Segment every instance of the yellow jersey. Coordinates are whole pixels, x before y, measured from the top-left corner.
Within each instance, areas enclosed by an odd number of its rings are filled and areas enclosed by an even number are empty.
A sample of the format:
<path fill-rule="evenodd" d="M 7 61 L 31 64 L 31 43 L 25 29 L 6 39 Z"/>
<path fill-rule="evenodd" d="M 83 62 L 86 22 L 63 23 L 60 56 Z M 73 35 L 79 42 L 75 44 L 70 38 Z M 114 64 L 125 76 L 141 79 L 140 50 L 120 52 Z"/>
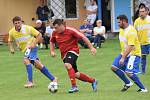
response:
<path fill-rule="evenodd" d="M 10 30 L 9 32 L 9 36 L 8 41 L 15 41 L 17 45 L 18 45 L 22 52 L 24 52 L 26 49 L 27 45 L 30 45 L 35 38 L 33 37 L 36 36 L 40 33 L 38 31 L 31 26 L 26 25 L 22 25 L 20 32 L 16 31 L 15 28 L 15 27 Z"/>
<path fill-rule="evenodd" d="M 126 29 L 120 29 L 119 37 L 121 48 L 121 53 L 122 55 L 125 51 L 128 45 L 133 45 L 134 47 L 134 48 L 130 53 L 129 55 L 132 55 L 141 56 L 141 51 L 140 44 L 138 39 L 137 32 L 133 26 L 129 25 Z"/>
<path fill-rule="evenodd" d="M 135 20 L 134 26 L 137 31 L 139 40 L 141 45 L 145 45 L 150 44 L 150 16 L 146 16 L 146 18 L 144 20 L 140 18 L 140 17 Z"/>

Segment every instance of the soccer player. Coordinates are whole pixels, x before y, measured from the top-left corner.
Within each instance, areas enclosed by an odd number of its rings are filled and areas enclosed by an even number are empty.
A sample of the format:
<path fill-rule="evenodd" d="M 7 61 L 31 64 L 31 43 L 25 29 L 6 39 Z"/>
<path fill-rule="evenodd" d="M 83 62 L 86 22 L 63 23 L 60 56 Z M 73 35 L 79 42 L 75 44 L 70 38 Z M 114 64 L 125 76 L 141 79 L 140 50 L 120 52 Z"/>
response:
<path fill-rule="evenodd" d="M 9 39 L 8 39 L 10 50 L 10 51 L 13 55 L 15 51 L 13 45 L 13 41 L 15 41 L 17 45 L 20 49 L 21 51 L 25 53 L 24 58 L 24 63 L 26 67 L 28 79 L 28 81 L 24 86 L 27 88 L 33 87 L 34 86 L 33 82 L 32 73 L 32 64 L 36 66 L 35 67 L 41 71 L 46 77 L 52 81 L 57 81 L 57 80 L 48 70 L 40 61 L 37 55 L 38 47 L 36 45 L 41 39 L 41 35 L 37 30 L 32 27 L 27 25 L 24 25 L 23 26 L 21 17 L 17 16 L 12 19 L 14 27 L 15 28 L 12 28 L 9 32 Z"/>
<path fill-rule="evenodd" d="M 69 93 L 79 92 L 78 91 L 78 90 L 76 82 L 76 78 L 82 81 L 91 83 L 92 85 L 93 91 L 97 91 L 97 80 L 94 78 L 92 78 L 83 73 L 78 71 L 77 65 L 76 62 L 79 55 L 79 48 L 77 44 L 78 44 L 78 39 L 83 39 L 83 40 L 88 46 L 92 54 L 95 55 L 97 51 L 96 50 L 92 45 L 86 36 L 82 33 L 75 29 L 71 27 L 65 26 L 63 20 L 59 19 L 57 19 L 53 22 L 53 26 L 55 30 L 52 35 L 50 42 L 50 53 L 54 58 L 56 55 L 56 54 L 54 50 L 54 43 L 57 42 L 60 50 L 62 59 L 66 68 L 68 72 L 68 75 L 70 79 L 72 87 L 69 91 Z"/>
<path fill-rule="evenodd" d="M 141 45 L 142 56 L 141 63 L 142 70 L 142 74 L 144 74 L 146 69 L 147 59 L 146 60 L 148 53 L 149 55 L 150 49 L 150 17 L 147 12 L 148 9 L 145 7 L 143 7 L 139 9 L 139 13 L 140 17 L 135 20 L 134 27 L 136 28 L 138 35 L 139 40 Z"/>
<path fill-rule="evenodd" d="M 128 24 L 128 17 L 127 19 L 126 15 L 120 15 L 117 17 L 118 23 L 118 24 L 120 28 L 119 38 L 121 47 L 121 54 L 118 55 L 115 59 L 112 65 L 111 69 L 125 84 L 122 90 L 121 91 L 123 92 L 127 90 L 134 84 L 125 76 L 127 75 L 130 79 L 134 81 L 134 82 L 140 89 L 139 88 L 138 92 L 147 92 L 147 90 L 141 82 L 137 75 L 135 74 L 139 72 L 139 67 L 141 52 L 140 44 L 138 39 L 137 32 L 134 27 Z"/>

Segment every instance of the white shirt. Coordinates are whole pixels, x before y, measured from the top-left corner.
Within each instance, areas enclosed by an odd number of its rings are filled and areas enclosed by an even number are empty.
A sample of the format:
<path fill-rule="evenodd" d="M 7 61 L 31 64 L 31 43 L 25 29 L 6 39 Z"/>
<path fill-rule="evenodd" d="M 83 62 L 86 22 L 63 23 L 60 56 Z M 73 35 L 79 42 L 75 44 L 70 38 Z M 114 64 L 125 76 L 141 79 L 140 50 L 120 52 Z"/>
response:
<path fill-rule="evenodd" d="M 92 11 L 96 10 L 98 8 L 97 5 L 91 5 L 87 7 L 87 10 Z M 94 17 L 95 18 L 96 17 L 96 13 L 94 14 L 88 14 L 88 18 L 91 19 Z"/>
<path fill-rule="evenodd" d="M 105 31 L 105 27 L 103 26 L 99 27 L 94 27 L 94 32 L 99 33 L 103 33 L 101 32 Z M 105 37 L 105 32 L 103 35 L 104 39 Z"/>
<path fill-rule="evenodd" d="M 53 29 L 49 26 L 46 27 L 46 32 L 44 33 L 48 33 L 49 38 L 52 34 L 53 32 Z"/>

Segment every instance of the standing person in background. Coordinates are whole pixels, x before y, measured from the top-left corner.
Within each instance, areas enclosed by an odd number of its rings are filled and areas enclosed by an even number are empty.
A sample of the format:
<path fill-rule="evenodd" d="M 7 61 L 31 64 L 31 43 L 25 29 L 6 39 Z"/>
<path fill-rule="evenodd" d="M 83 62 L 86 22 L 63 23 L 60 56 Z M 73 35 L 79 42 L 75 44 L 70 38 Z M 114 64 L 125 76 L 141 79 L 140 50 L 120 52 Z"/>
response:
<path fill-rule="evenodd" d="M 13 21 L 14 27 L 15 28 L 12 28 L 9 32 L 9 37 L 8 42 L 10 50 L 10 51 L 13 55 L 15 52 L 13 45 L 14 40 L 18 46 L 23 53 L 25 53 L 24 57 L 23 61 L 24 59 L 24 65 L 26 66 L 28 81 L 24 86 L 26 87 L 24 88 L 29 88 L 34 86 L 33 82 L 32 73 L 32 64 L 44 74 L 49 80 L 57 82 L 57 80 L 48 70 L 45 65 L 42 64 L 37 55 L 38 47 L 36 45 L 41 39 L 42 38 L 40 32 L 37 31 L 37 30 L 30 26 L 22 24 L 22 20 L 19 16 L 15 16 L 17 17 L 14 17 L 12 21 Z"/>
<path fill-rule="evenodd" d="M 124 92 L 128 90 L 133 84 L 126 76 L 127 75 L 130 79 L 134 81 L 134 82 L 139 88 L 140 89 L 136 92 L 146 92 L 148 91 L 141 82 L 138 76 L 137 77 L 137 73 L 139 73 L 139 67 L 141 52 L 140 44 L 138 39 L 137 32 L 134 27 L 128 24 L 128 19 L 126 15 L 119 15 L 117 18 L 118 24 L 120 28 L 119 37 L 121 49 L 121 53 L 116 57 L 112 65 L 111 69 L 125 84 L 122 90 L 120 91 Z"/>
<path fill-rule="evenodd" d="M 105 34 L 106 30 L 104 26 L 102 26 L 102 21 L 101 20 L 97 20 L 96 23 L 97 27 L 94 27 L 94 32 L 93 30 L 94 34 L 93 33 L 94 37 L 94 43 L 91 43 L 97 48 L 101 48 L 101 42 L 104 41 L 105 41 Z"/>
<path fill-rule="evenodd" d="M 38 17 L 38 19 L 42 21 L 43 22 L 48 21 L 48 15 L 50 12 L 49 8 L 46 6 L 44 0 L 40 0 L 40 4 L 37 8 L 36 13 Z"/>
<path fill-rule="evenodd" d="M 139 16 L 139 9 L 145 7 L 146 7 L 144 3 L 140 3 L 140 4 L 137 11 L 136 12 L 133 19 L 133 23 Z"/>
<path fill-rule="evenodd" d="M 97 15 L 97 11 L 98 7 L 96 3 L 96 0 L 91 0 L 91 5 L 88 6 L 86 10 L 87 10 L 87 19 L 91 22 L 89 23 L 93 25 L 96 19 Z"/>
<path fill-rule="evenodd" d="M 146 8 L 147 7 L 144 7 L 139 9 L 139 13 L 140 17 L 135 20 L 134 26 L 138 33 L 138 37 L 141 45 L 142 57 L 141 61 L 142 73 L 143 74 L 145 73 L 147 64 L 147 55 L 149 54 L 150 50 L 150 17 L 147 12 L 148 12 Z"/>
<path fill-rule="evenodd" d="M 61 57 L 63 61 L 67 71 L 68 71 L 68 75 L 70 79 L 72 87 L 69 91 L 69 93 L 71 93 L 78 92 L 78 88 L 76 82 L 76 78 L 82 81 L 91 83 L 93 90 L 93 91 L 97 91 L 97 80 L 94 78 L 90 77 L 83 73 L 78 71 L 77 64 L 76 65 L 77 59 L 79 55 L 78 39 L 83 39 L 84 41 L 88 46 L 92 54 L 95 55 L 97 51 L 96 50 L 92 45 L 88 39 L 85 35 L 74 28 L 68 27 L 67 27 L 61 19 L 57 19 L 53 22 L 53 26 L 55 30 L 52 35 L 50 42 L 50 53 L 54 58 L 56 55 L 56 54 L 54 50 L 54 43 L 57 42 L 61 53 Z"/>

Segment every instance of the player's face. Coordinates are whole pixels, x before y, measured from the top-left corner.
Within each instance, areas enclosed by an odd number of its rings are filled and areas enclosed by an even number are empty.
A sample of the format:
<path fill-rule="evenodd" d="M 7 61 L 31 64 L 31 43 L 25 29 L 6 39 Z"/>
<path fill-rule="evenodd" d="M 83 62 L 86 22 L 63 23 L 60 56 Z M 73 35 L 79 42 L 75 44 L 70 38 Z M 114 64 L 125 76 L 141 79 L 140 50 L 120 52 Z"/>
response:
<path fill-rule="evenodd" d="M 15 28 L 18 32 L 20 30 L 22 25 L 22 21 L 14 21 L 14 23 L 13 23 L 15 27 Z"/>
<path fill-rule="evenodd" d="M 146 8 L 141 8 L 139 11 L 139 16 L 143 19 L 146 17 L 147 13 L 145 9 Z"/>
<path fill-rule="evenodd" d="M 118 22 L 118 24 L 120 28 L 123 28 L 123 21 L 119 19 L 117 20 Z"/>
<path fill-rule="evenodd" d="M 64 31 L 64 25 L 62 24 L 60 25 L 56 24 L 53 26 L 56 32 L 61 33 Z"/>

